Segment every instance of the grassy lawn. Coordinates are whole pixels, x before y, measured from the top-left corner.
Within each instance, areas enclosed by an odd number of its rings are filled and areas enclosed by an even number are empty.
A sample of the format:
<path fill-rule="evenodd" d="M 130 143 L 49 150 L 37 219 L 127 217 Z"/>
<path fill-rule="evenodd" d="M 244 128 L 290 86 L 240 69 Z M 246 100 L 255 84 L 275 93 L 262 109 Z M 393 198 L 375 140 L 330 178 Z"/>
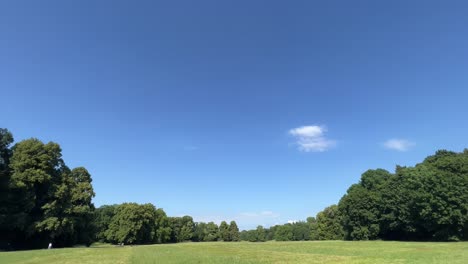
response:
<path fill-rule="evenodd" d="M 183 243 L 177 244 L 124 247 L 106 246 L 96 246 L 89 248 L 77 248 L 46 250 L 20 251 L 14 252 L 0 252 L 0 263 L 19 264 L 19 263 L 50 264 L 56 263 L 67 264 L 107 263 L 111 264 L 128 263 L 452 263 L 468 263 L 468 242 L 454 243 L 404 242 L 384 242 L 380 241 L 370 242 L 316 241 L 318 242 L 280 242 L 250 243 L 246 242 L 230 243 L 217 242 L 207 243 Z"/>

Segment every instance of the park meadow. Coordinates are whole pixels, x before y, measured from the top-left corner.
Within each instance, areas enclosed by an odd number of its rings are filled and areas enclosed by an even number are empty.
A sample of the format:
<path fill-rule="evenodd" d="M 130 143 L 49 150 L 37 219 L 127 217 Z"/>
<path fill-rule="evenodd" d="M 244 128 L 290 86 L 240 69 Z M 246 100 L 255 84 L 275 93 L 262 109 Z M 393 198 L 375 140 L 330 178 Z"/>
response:
<path fill-rule="evenodd" d="M 309 216 L 306 220 L 266 227 L 260 225 L 250 230 L 239 230 L 236 221 L 208 222 L 197 222 L 190 216 L 168 217 L 163 209 L 150 204 L 125 203 L 95 207 L 92 200 L 95 195 L 90 174 L 85 167 L 68 168 L 61 156 L 61 147 L 55 142 L 44 143 L 36 138 L 23 140 L 12 146 L 14 136 L 6 129 L 0 129 L 1 152 L 4 163 L 1 171 L 3 180 L 0 226 L 1 233 L 0 242 L 0 263 L 20 264 L 153 263 L 468 263 L 467 220 L 468 195 L 467 188 L 468 149 L 461 152 L 440 150 L 413 167 L 397 167 L 394 173 L 381 169 L 372 169 L 363 173 L 359 182 L 352 185 L 338 203 L 325 208 L 315 216 Z"/>
<path fill-rule="evenodd" d="M 19 264 L 92 264 L 163 263 L 379 263 L 383 264 L 390 263 L 448 263 L 455 264 L 468 263 L 468 242 L 441 243 L 433 242 L 401 242 L 379 241 L 308 241 L 282 242 L 270 241 L 261 243 L 245 242 L 214 242 L 196 243 L 192 242 L 160 245 L 116 246 L 105 244 L 97 244 L 87 248 L 72 248 L 45 250 L 37 250 L 10 252 L 0 252 L 0 263 Z"/>

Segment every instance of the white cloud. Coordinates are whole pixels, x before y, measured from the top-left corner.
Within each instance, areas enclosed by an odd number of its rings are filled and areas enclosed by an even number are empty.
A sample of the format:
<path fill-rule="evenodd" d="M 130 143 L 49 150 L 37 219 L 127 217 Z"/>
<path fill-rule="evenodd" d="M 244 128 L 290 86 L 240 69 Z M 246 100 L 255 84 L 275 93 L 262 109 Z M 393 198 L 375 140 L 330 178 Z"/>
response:
<path fill-rule="evenodd" d="M 296 138 L 296 144 L 298 145 L 298 149 L 305 152 L 323 152 L 327 150 L 336 145 L 336 141 L 328 139 L 324 135 L 327 130 L 328 129 L 324 126 L 310 125 L 312 126 L 305 126 L 299 127 L 289 130 L 289 134 Z"/>
<path fill-rule="evenodd" d="M 404 139 L 390 139 L 385 142 L 384 145 L 385 148 L 393 150 L 402 151 L 402 152 L 407 151 L 415 145 L 415 143 Z"/>
<path fill-rule="evenodd" d="M 292 224 L 297 223 L 295 222 L 299 222 L 296 220 L 288 220 L 287 223 Z"/>

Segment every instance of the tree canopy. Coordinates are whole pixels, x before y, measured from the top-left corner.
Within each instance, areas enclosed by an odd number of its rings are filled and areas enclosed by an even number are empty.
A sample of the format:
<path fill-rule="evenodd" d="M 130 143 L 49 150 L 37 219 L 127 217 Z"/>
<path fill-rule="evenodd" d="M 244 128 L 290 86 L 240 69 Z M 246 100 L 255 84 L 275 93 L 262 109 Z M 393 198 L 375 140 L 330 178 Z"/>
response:
<path fill-rule="evenodd" d="M 94 210 L 92 199 L 94 195 L 91 176 L 85 168 L 81 167 L 70 170 L 66 165 L 62 157 L 60 146 L 55 142 L 44 143 L 34 138 L 21 141 L 9 148 L 13 140 L 12 134 L 3 128 L 0 132 L 0 171 L 2 194 L 2 207 L 0 211 L 0 228 L 5 235 L 7 247 L 22 248 L 34 248 L 52 241 L 58 246 L 70 246 L 77 243 L 90 244 L 94 238 L 93 230 L 91 226 Z"/>
<path fill-rule="evenodd" d="M 361 175 L 360 181 L 350 186 L 337 205 L 332 205 L 304 221 L 240 231 L 235 221 L 222 221 L 219 226 L 213 222 L 195 222 L 191 216 L 168 217 L 163 209 L 150 204 L 124 203 L 116 205 L 105 205 L 95 208 L 93 203 L 94 193 L 91 174 L 84 166 L 70 169 L 63 160 L 61 146 L 54 142 L 45 143 L 35 138 L 23 140 L 13 145 L 13 135 L 6 129 L 0 129 L 0 234 L 0 249 L 42 248 L 50 242 L 59 247 L 81 244 L 88 245 L 95 241 L 114 243 L 134 244 L 218 241 L 241 241 L 261 242 L 269 240 L 288 241 L 311 240 L 370 240 L 375 239 L 436 241 L 455 241 L 468 239 L 468 149 L 458 153 L 441 149 L 413 167 L 397 166 L 394 173 L 381 169 L 368 170 Z"/>

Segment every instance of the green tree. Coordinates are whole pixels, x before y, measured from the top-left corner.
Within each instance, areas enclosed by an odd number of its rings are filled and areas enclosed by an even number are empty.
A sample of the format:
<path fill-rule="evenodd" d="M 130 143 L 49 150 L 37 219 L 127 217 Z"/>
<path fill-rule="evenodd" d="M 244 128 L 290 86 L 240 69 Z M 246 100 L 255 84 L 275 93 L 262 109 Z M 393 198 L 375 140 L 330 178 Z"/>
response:
<path fill-rule="evenodd" d="M 271 228 L 265 229 L 266 236 L 266 240 L 269 241 L 276 239 L 274 238 L 276 231 L 278 227 L 278 225 L 273 226 L 269 227 Z"/>
<path fill-rule="evenodd" d="M 413 167 L 403 167 L 397 166 L 395 173 L 391 174 L 384 170 L 370 170 L 363 174 L 359 183 L 350 187 L 347 193 L 341 200 L 339 204 L 343 225 L 347 239 L 353 239 L 357 240 L 378 238 L 400 240 L 462 240 L 467 239 L 466 233 L 468 212 L 468 150 L 460 153 L 442 150 L 433 155 L 428 157 L 421 163 Z"/>
<path fill-rule="evenodd" d="M 213 222 L 208 222 L 206 226 L 206 233 L 204 237 L 204 241 L 217 241 L 219 237 L 219 229 L 217 225 Z"/>
<path fill-rule="evenodd" d="M 383 200 L 382 195 L 386 186 L 388 186 L 388 182 L 393 176 L 388 171 L 381 169 L 369 170 L 362 174 L 360 183 L 353 185 L 348 189 L 347 194 L 340 200 L 339 207 L 342 217 L 342 221 L 346 239 L 359 240 L 366 240 L 378 238 L 381 232 L 380 220 L 381 220 L 383 208 Z"/>
<path fill-rule="evenodd" d="M 258 227 L 257 225 L 256 232 L 256 241 L 262 242 L 266 241 L 266 232 L 264 228 L 262 227 L 264 226 L 259 225 Z"/>
<path fill-rule="evenodd" d="M 311 233 L 309 224 L 306 222 L 300 221 L 292 224 L 293 240 L 296 241 L 303 241 L 310 240 L 310 233 Z"/>
<path fill-rule="evenodd" d="M 110 241 L 107 241 L 106 233 L 113 218 L 116 212 L 118 205 L 103 205 L 95 210 L 93 221 L 93 223 L 95 234 L 95 239 L 102 242 L 108 242 Z"/>
<path fill-rule="evenodd" d="M 258 240 L 257 231 L 255 230 L 242 230 L 244 231 L 240 232 L 240 240 L 245 241 L 253 242 L 257 242 Z"/>
<path fill-rule="evenodd" d="M 172 231 L 170 225 L 169 219 L 163 209 L 160 208 L 156 210 L 155 215 L 155 222 L 156 236 L 153 242 L 156 243 L 166 243 L 170 241 L 171 239 L 171 233 Z"/>
<path fill-rule="evenodd" d="M 344 233 L 341 224 L 341 215 L 338 209 L 338 205 L 333 205 L 326 208 L 321 212 L 318 213 L 316 218 L 317 224 L 317 240 L 338 240 L 343 239 Z"/>
<path fill-rule="evenodd" d="M 16 202 L 13 217 L 16 219 L 15 224 L 15 229 L 24 234 L 24 238 L 27 239 L 30 246 L 39 246 L 67 233 L 73 232 L 72 222 L 65 211 L 70 208 L 70 191 L 63 176 L 69 171 L 65 165 L 61 157 L 61 150 L 58 144 L 51 142 L 45 144 L 35 138 L 18 142 L 13 148 L 13 153 L 10 164 L 11 173 L 11 183 L 13 198 Z"/>
<path fill-rule="evenodd" d="M 430 171 L 420 178 L 425 195 L 419 195 L 415 197 L 415 205 L 418 212 L 419 220 L 424 230 L 431 235 L 431 239 L 438 240 L 457 240 L 468 239 L 465 235 L 463 229 L 467 227 L 468 219 L 468 149 L 463 152 L 459 153 L 443 150 L 437 151 L 435 155 L 427 157 L 422 164 L 417 164 L 416 169 L 424 168 L 424 170 Z"/>
<path fill-rule="evenodd" d="M 95 230 L 93 224 L 92 224 L 95 208 L 92 200 L 95 195 L 92 184 L 92 179 L 90 173 L 83 167 L 74 168 L 70 173 L 70 180 L 69 187 L 71 194 L 71 211 L 69 212 L 73 220 L 74 232 L 75 237 L 74 242 L 76 243 L 89 245 L 93 242 Z"/>
<path fill-rule="evenodd" d="M 316 217 L 308 217 L 306 220 L 306 221 L 309 226 L 310 233 L 309 235 L 309 239 L 312 240 L 318 240 L 317 226 L 317 222 L 315 218 Z"/>
<path fill-rule="evenodd" d="M 239 233 L 239 229 L 235 221 L 231 221 L 229 227 L 229 241 L 238 241 L 240 240 Z"/>
<path fill-rule="evenodd" d="M 206 233 L 206 223 L 202 222 L 195 222 L 194 225 L 194 230 L 193 234 L 192 241 L 197 242 L 204 241 Z"/>
<path fill-rule="evenodd" d="M 10 146 L 13 142 L 13 137 L 11 133 L 6 129 L 0 128 L 0 233 L 2 234 L 0 237 L 0 248 L 9 248 L 8 244 L 11 239 L 15 236 L 13 230 L 13 226 L 14 220 L 11 216 L 12 212 L 12 207 L 10 195 L 10 171 L 9 166 L 10 160 L 12 153 Z"/>
<path fill-rule="evenodd" d="M 183 216 L 185 217 L 173 217 L 169 218 L 171 223 L 172 233 L 171 237 L 172 242 L 180 242 L 187 241 L 191 240 L 193 235 L 194 229 L 194 223 L 192 217 L 188 216 Z"/>
<path fill-rule="evenodd" d="M 274 235 L 274 239 L 277 241 L 292 241 L 293 239 L 293 235 L 292 228 L 291 224 L 287 224 L 283 225 L 277 226 L 276 231 Z"/>
<path fill-rule="evenodd" d="M 183 216 L 182 219 L 182 225 L 179 236 L 178 241 L 182 242 L 183 241 L 187 241 L 191 240 L 193 235 L 194 229 L 194 222 L 192 217 L 190 216 Z"/>
<path fill-rule="evenodd" d="M 230 241 L 230 237 L 229 226 L 226 221 L 222 221 L 219 227 L 219 238 L 223 241 Z"/>
<path fill-rule="evenodd" d="M 153 243 L 156 239 L 156 225 L 155 221 L 156 217 L 156 208 L 151 204 L 145 204 L 141 205 L 134 203 L 125 203 L 118 206 L 106 232 L 105 232 L 107 240 L 113 243 L 138 244 L 142 244 Z"/>

